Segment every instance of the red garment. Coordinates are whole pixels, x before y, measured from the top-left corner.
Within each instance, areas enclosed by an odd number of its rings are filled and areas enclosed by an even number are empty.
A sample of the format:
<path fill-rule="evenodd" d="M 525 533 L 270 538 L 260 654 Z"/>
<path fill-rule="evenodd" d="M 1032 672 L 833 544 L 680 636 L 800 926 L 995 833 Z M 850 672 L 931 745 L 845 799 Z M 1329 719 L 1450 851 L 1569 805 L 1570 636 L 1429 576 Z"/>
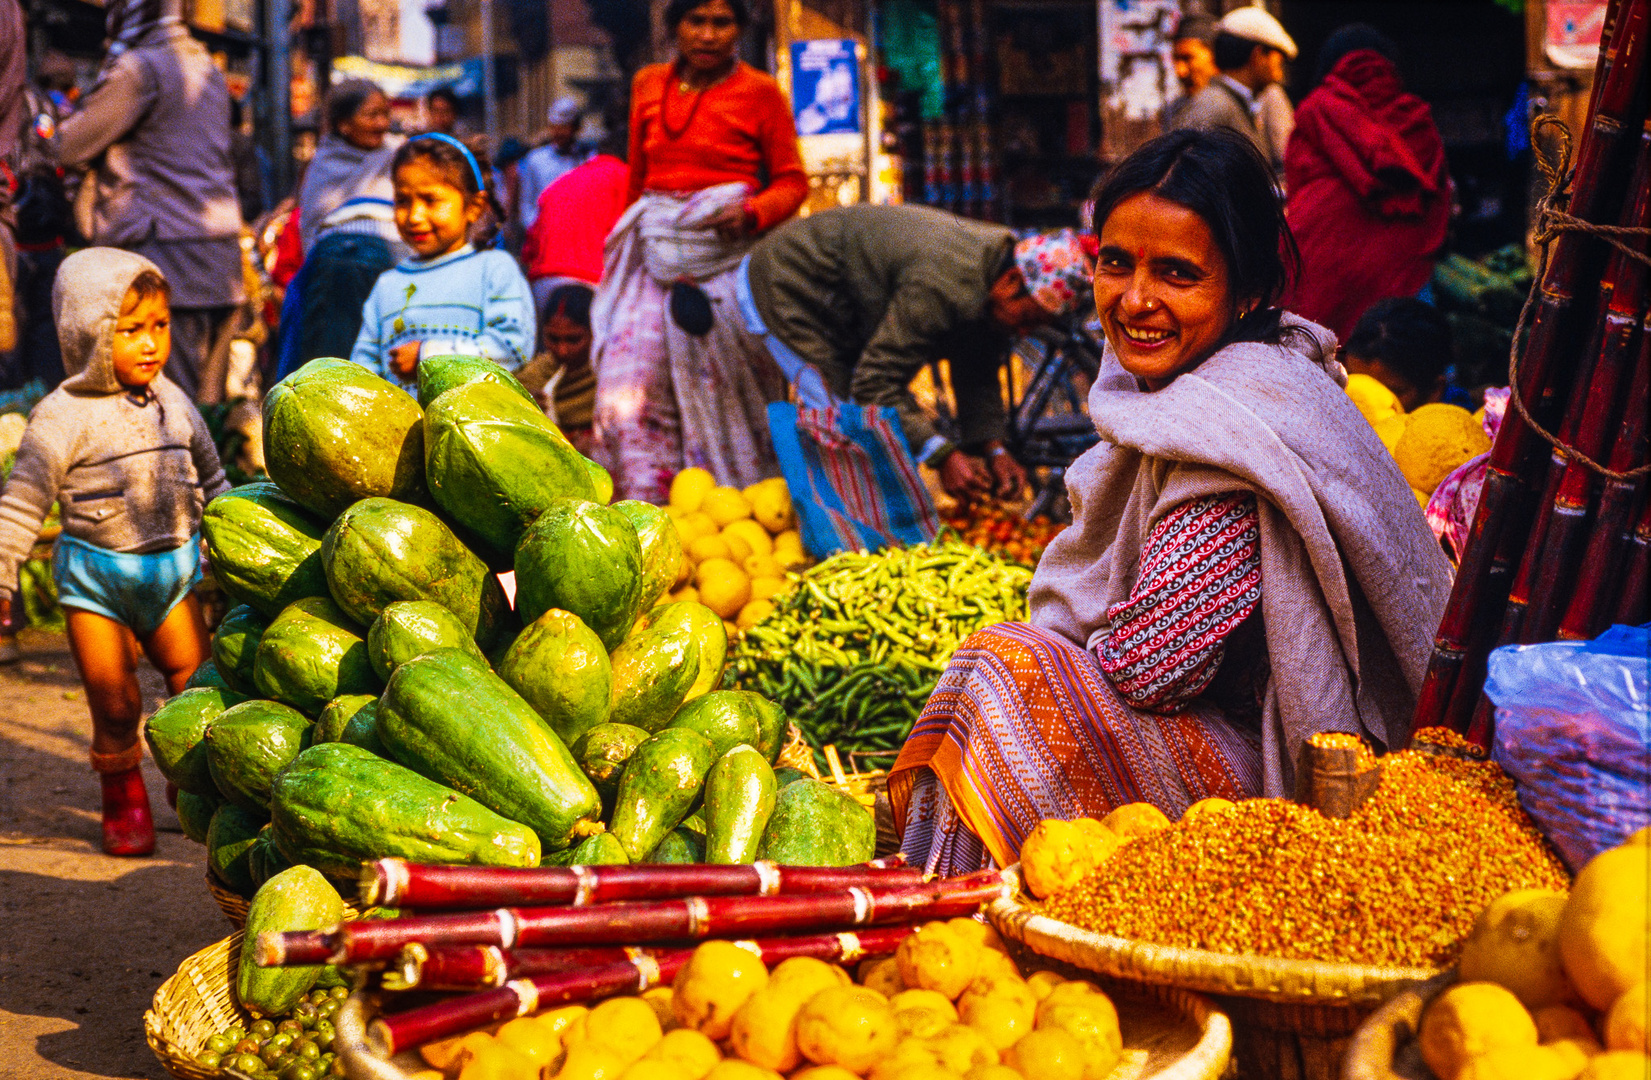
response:
<path fill-rule="evenodd" d="M 272 280 L 280 287 L 285 288 L 303 265 L 304 255 L 300 232 L 300 211 L 294 208 L 278 234 L 275 245 L 276 259 L 270 271 Z"/>
<path fill-rule="evenodd" d="M 1450 209 L 1450 186 L 1443 146 L 1427 103 L 1405 91 L 1393 63 L 1374 50 L 1357 50 L 1346 55 L 1296 110 L 1296 126 L 1285 153 L 1287 217 L 1302 254 L 1302 272 L 1285 307 L 1330 329 L 1345 341 L 1365 309 L 1383 298 L 1415 295 L 1430 278 L 1434 256 L 1444 242 Z"/>
<path fill-rule="evenodd" d="M 807 198 L 808 182 L 801 160 L 790 104 L 774 79 L 739 61 L 728 77 L 703 91 L 681 91 L 672 63 L 643 67 L 634 77 L 631 97 L 628 204 L 646 191 L 689 193 L 727 182 L 746 182 L 759 190 L 745 205 L 761 232 L 791 217 Z"/>
<path fill-rule="evenodd" d="M 522 258 L 529 280 L 558 276 L 573 277 L 596 285 L 602 278 L 605 239 L 625 208 L 629 170 L 624 162 L 612 155 L 598 154 L 551 183 L 539 196 L 537 218 L 525 237 Z"/>

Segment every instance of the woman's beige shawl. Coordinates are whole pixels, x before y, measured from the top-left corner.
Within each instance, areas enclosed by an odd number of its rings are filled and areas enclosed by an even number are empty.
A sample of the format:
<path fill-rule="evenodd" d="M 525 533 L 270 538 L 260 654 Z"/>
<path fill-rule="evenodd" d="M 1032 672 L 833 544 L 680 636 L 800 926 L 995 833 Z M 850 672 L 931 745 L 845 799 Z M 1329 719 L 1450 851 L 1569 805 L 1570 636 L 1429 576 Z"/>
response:
<path fill-rule="evenodd" d="M 1266 796 L 1290 795 L 1301 743 L 1314 732 L 1330 730 L 1362 734 L 1385 746 L 1405 737 L 1451 585 L 1451 569 L 1406 482 L 1374 432 L 1342 389 L 1347 376 L 1334 358 L 1335 337 L 1324 328 L 1286 314 L 1285 325 L 1296 328 L 1279 344 L 1231 344 L 1157 392 L 1142 391 L 1107 349 L 1101 377 L 1089 395 L 1089 411 L 1103 442 L 1080 457 L 1066 474 L 1074 524 L 1049 545 L 1031 585 L 1031 622 L 1087 647 L 1108 625 L 1108 606 L 1129 597 L 1151 527 L 1175 506 L 1198 496 L 1246 489 L 1256 494 L 1259 517 L 1263 615 L 1271 672 L 1263 703 L 1263 764 Z"/>

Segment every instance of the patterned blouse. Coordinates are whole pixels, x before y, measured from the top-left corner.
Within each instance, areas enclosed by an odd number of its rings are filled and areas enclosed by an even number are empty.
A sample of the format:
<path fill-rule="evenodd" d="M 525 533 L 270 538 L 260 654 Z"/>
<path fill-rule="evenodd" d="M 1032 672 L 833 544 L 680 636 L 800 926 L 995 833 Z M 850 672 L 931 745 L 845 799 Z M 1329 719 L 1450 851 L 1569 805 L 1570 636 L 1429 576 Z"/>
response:
<path fill-rule="evenodd" d="M 1254 494 L 1244 492 L 1198 498 L 1178 506 L 1153 526 L 1130 597 L 1108 608 L 1110 632 L 1094 646 L 1098 662 L 1119 694 L 1134 708 L 1158 712 L 1172 712 L 1207 690 L 1220 667 L 1230 634 L 1254 611 L 1261 595 L 1258 519 Z"/>

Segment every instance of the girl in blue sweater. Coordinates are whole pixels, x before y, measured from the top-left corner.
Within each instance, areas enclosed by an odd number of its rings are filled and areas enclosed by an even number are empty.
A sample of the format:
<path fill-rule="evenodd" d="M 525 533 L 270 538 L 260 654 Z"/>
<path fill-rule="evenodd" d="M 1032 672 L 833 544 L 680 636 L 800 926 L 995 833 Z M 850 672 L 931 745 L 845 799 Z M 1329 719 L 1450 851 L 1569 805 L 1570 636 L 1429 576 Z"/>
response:
<path fill-rule="evenodd" d="M 350 359 L 404 385 L 414 382 L 420 356 L 459 353 L 486 356 L 512 372 L 531 356 L 536 329 L 530 287 L 510 255 L 498 250 L 477 251 L 467 242 L 467 230 L 481 218 L 490 200 L 479 165 L 469 150 L 450 136 L 432 133 L 413 137 L 398 150 L 392 164 L 396 227 L 414 255 L 380 276 L 363 308 L 363 323 Z"/>

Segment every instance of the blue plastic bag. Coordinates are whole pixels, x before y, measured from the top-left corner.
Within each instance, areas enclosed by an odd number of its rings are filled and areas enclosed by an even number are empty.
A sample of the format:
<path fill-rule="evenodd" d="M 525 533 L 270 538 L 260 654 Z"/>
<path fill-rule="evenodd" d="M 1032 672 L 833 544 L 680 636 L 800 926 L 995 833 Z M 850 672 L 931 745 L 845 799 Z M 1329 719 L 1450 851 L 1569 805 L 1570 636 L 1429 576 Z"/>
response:
<path fill-rule="evenodd" d="M 1592 642 L 1557 642 L 1498 648 L 1490 656 L 1485 692 L 1496 707 L 1492 758 L 1515 780 L 1520 804 L 1549 838 L 1574 873 L 1599 852 L 1618 845 L 1633 832 L 1651 823 L 1651 695 L 1648 691 L 1648 660 L 1651 656 L 1651 626 L 1615 626 Z"/>

